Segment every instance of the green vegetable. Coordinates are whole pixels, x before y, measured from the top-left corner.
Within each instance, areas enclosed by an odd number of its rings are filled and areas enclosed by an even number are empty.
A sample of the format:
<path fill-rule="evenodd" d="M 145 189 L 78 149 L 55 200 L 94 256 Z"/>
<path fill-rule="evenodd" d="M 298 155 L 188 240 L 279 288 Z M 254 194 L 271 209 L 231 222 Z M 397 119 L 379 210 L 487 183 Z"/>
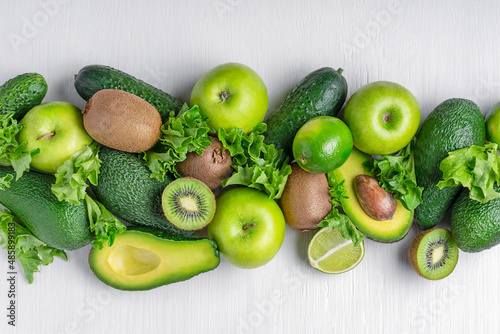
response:
<path fill-rule="evenodd" d="M 494 187 L 495 183 L 500 186 L 500 157 L 497 152 L 498 144 L 487 142 L 482 146 L 475 145 L 447 153 L 449 156 L 442 160 L 440 164 L 440 169 L 443 173 L 443 179 L 436 186 L 440 188 L 460 186 L 467 187 L 470 191 L 469 195 L 471 199 L 484 203 L 496 198 L 500 198 L 500 193 L 495 191 Z"/>
<path fill-rule="evenodd" d="M 16 137 L 24 125 L 19 123 L 14 117 L 14 112 L 5 114 L 0 114 L 0 165 L 7 166 L 12 166 L 16 173 L 16 180 L 22 176 L 24 172 L 29 170 L 32 158 L 35 154 L 39 153 L 39 149 L 32 150 L 31 152 L 27 152 L 27 142 L 18 143 Z"/>
<path fill-rule="evenodd" d="M 0 245 L 4 245 L 4 249 L 8 249 L 9 258 L 9 262 L 14 260 L 12 251 L 15 253 L 15 257 L 21 265 L 28 283 L 32 283 L 34 278 L 33 274 L 39 271 L 39 266 L 51 264 L 55 256 L 67 260 L 66 252 L 49 246 L 33 235 L 30 230 L 25 227 L 15 216 L 8 211 L 0 211 Z"/>
<path fill-rule="evenodd" d="M 227 149 L 232 157 L 231 166 L 236 170 L 230 177 L 222 182 L 223 187 L 236 184 L 242 185 L 260 190 L 268 194 L 270 199 L 276 199 L 280 198 L 287 180 L 288 176 L 291 172 L 291 168 L 288 164 L 288 158 L 281 164 L 281 157 L 284 150 L 278 150 L 272 145 L 264 144 L 264 137 L 262 134 L 267 128 L 266 124 L 262 123 L 254 128 L 249 134 L 245 134 L 243 130 L 238 128 L 232 128 L 227 132 L 224 128 L 220 128 L 218 134 L 218 139 L 222 142 L 224 149 Z"/>
<path fill-rule="evenodd" d="M 75 153 L 59 167 L 55 175 L 56 181 L 51 188 L 52 191 L 59 201 L 65 200 L 70 203 L 77 205 L 80 203 L 79 200 L 83 200 L 86 196 L 86 190 L 88 186 L 87 179 L 92 185 L 97 185 L 100 165 L 101 162 L 98 157 L 100 146 L 96 141 L 85 147 L 81 150 Z"/>
<path fill-rule="evenodd" d="M 95 200 L 86 193 L 85 200 L 89 222 L 89 228 L 95 237 L 91 242 L 92 246 L 101 250 L 107 240 L 108 246 L 112 246 L 116 235 L 120 234 L 126 230 L 125 226 L 99 202 Z"/>
<path fill-rule="evenodd" d="M 10 181 L 12 181 L 13 177 L 13 175 L 11 174 L 6 174 L 6 175 L 0 178 L 0 191 L 5 189 L 10 188 Z"/>
<path fill-rule="evenodd" d="M 37 73 L 24 73 L 9 80 L 0 86 L 0 114 L 5 114 L 14 113 L 13 118 L 18 121 L 22 119 L 26 113 L 34 107 L 40 104 L 45 96 L 48 88 L 47 84 L 43 76 Z"/>
<path fill-rule="evenodd" d="M 414 210 L 418 205 L 422 203 L 422 194 L 423 188 L 417 186 L 415 173 L 413 148 L 415 143 L 415 137 L 407 146 L 393 155 L 385 155 L 378 159 L 365 161 L 364 165 L 370 173 L 375 173 L 376 177 L 379 181 L 379 185 L 389 192 L 393 194 L 394 198 L 400 200 L 404 207 L 408 210 Z"/>
<path fill-rule="evenodd" d="M 147 166 L 152 172 L 151 177 L 155 177 L 158 181 L 163 182 L 165 178 L 166 173 L 173 173 L 176 177 L 180 177 L 175 168 L 175 164 L 186 159 L 186 153 L 193 152 L 202 155 L 204 149 L 211 145 L 211 140 L 208 134 L 216 132 L 207 124 L 207 119 L 201 116 L 198 106 L 194 106 L 190 108 L 185 104 L 176 116 L 175 112 L 171 112 L 167 120 L 161 127 L 162 135 L 159 140 L 162 152 L 155 152 L 156 147 L 147 152 L 143 152 L 141 155 Z"/>
<path fill-rule="evenodd" d="M 340 213 L 338 209 L 341 205 L 341 199 L 348 199 L 347 193 L 344 186 L 345 179 L 338 183 L 332 173 L 328 173 L 327 176 L 330 187 L 329 193 L 330 192 L 332 207 L 331 211 L 318 225 L 318 227 L 330 227 L 338 229 L 344 239 L 351 239 L 356 248 L 362 241 L 364 236 L 356 227 L 348 216 L 344 213 Z"/>

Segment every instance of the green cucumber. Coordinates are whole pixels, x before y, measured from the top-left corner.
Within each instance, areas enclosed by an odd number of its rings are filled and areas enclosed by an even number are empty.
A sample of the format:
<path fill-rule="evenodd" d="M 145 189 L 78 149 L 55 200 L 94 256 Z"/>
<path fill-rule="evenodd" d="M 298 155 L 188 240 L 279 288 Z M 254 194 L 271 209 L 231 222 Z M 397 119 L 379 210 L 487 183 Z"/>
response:
<path fill-rule="evenodd" d="M 75 77 L 74 85 L 79 95 L 87 101 L 99 90 L 108 89 L 117 89 L 129 92 L 147 101 L 157 109 L 161 116 L 163 121 L 166 119 L 171 111 L 179 112 L 183 104 L 178 100 L 165 92 L 145 82 L 119 70 L 107 66 L 99 65 L 90 65 L 81 69 Z"/>
<path fill-rule="evenodd" d="M 43 76 L 37 73 L 27 73 L 16 76 L 4 83 L 0 88 L 0 114 L 6 114 L 14 111 L 13 119 L 21 120 L 27 112 L 37 105 L 41 103 L 46 94 L 48 87 L 46 82 Z"/>
<path fill-rule="evenodd" d="M 320 116 L 336 116 L 342 107 L 346 99 L 348 89 L 346 80 L 342 75 L 342 69 L 336 70 L 326 67 L 317 70 L 311 73 L 301 80 L 298 84 L 288 95 L 279 107 L 270 117 L 267 121 L 267 130 L 264 134 L 266 144 L 273 144 L 277 150 L 283 149 L 282 161 L 287 157 L 293 158 L 292 146 L 293 140 L 297 132 L 304 123 L 313 118 Z"/>

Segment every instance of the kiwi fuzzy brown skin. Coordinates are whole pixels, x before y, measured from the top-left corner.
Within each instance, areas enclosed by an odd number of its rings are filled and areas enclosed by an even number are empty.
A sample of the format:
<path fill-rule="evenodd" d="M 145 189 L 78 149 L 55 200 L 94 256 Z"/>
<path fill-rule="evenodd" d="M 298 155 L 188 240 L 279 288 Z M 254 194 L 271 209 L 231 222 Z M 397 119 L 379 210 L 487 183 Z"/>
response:
<path fill-rule="evenodd" d="M 420 270 L 417 260 L 417 254 L 419 246 L 424 236 L 431 232 L 432 231 L 437 229 L 441 229 L 436 227 L 423 232 L 416 236 L 413 240 L 410 246 L 410 248 L 408 254 L 411 265 L 415 271 L 418 275 L 425 278 L 429 280 L 433 280 L 430 278 L 425 276 Z M 457 252 L 457 256 L 458 258 L 458 254 Z"/>
<path fill-rule="evenodd" d="M 292 172 L 289 176 L 280 201 L 282 210 L 287 224 L 294 230 L 302 232 L 313 230 L 318 228 L 317 224 L 322 221 L 327 214 L 331 211 L 332 207 L 330 200 L 329 186 L 326 174 L 315 174 L 307 172 L 300 167 L 296 162 L 291 164 Z"/>
<path fill-rule="evenodd" d="M 210 146 L 203 150 L 203 155 L 200 155 L 195 152 L 188 152 L 185 160 L 176 164 L 175 168 L 180 175 L 184 177 L 193 177 L 203 182 L 212 190 L 213 190 L 221 186 L 222 180 L 229 178 L 232 172 L 231 163 L 231 157 L 228 150 L 224 150 L 221 142 L 216 137 L 211 137 L 212 142 Z"/>
<path fill-rule="evenodd" d="M 124 91 L 111 89 L 107 89 L 96 92 L 89 100 L 82 111 L 84 126 L 86 131 L 92 138 L 101 144 L 114 149 L 132 153 L 136 153 L 150 149 L 158 140 L 161 135 L 161 130 L 162 122 L 161 117 L 157 110 L 149 103 L 142 99 L 130 93 Z"/>

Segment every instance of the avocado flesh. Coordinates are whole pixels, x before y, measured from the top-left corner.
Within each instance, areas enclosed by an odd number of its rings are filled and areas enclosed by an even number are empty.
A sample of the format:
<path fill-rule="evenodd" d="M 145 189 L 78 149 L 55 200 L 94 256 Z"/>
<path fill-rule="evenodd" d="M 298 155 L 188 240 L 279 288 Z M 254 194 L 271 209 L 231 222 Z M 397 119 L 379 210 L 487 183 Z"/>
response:
<path fill-rule="evenodd" d="M 454 239 L 460 249 L 465 252 L 479 252 L 492 247 L 500 243 L 500 198 L 493 199 L 483 204 L 477 201 L 473 200 L 469 197 L 469 191 L 466 187 L 460 194 L 455 203 L 452 210 L 451 221 L 451 231 Z M 496 185 L 494 190 L 500 193 L 500 185 Z"/>
<path fill-rule="evenodd" d="M 90 267 L 98 278 L 106 284 L 115 288 L 123 290 L 146 290 L 189 279 L 201 273 L 215 269 L 219 265 L 220 259 L 216 244 L 213 240 L 207 239 L 175 238 L 156 230 L 143 228 L 139 229 L 130 228 L 116 237 L 112 247 L 106 246 L 100 250 L 93 248 L 90 253 L 89 260 Z"/>
<path fill-rule="evenodd" d="M 397 200 L 397 206 L 396 211 L 392 219 L 387 221 L 378 221 L 371 218 L 365 213 L 358 200 L 355 190 L 355 177 L 362 174 L 375 177 L 374 173 L 368 173 L 363 163 L 373 158 L 354 148 L 353 149 L 347 161 L 343 165 L 332 172 L 337 182 L 345 180 L 344 185 L 348 199 L 341 198 L 341 204 L 344 211 L 351 219 L 358 229 L 368 237 L 374 240 L 388 243 L 400 240 L 407 234 L 411 226 L 413 216 L 413 212 L 404 208 L 401 202 Z"/>

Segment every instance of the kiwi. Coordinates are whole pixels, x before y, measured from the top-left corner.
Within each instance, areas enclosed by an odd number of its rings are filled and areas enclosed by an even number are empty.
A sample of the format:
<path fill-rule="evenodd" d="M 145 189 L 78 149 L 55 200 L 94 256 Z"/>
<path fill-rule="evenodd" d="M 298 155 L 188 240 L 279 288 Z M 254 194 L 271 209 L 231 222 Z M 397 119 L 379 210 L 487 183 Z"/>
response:
<path fill-rule="evenodd" d="M 173 224 L 177 227 L 184 230 L 198 230 L 206 226 L 213 218 L 215 211 L 216 204 L 214 195 L 210 189 L 202 181 L 189 177 L 185 177 L 174 180 L 166 186 L 162 194 L 162 206 L 165 217 Z"/>
<path fill-rule="evenodd" d="M 228 150 L 224 150 L 221 142 L 216 137 L 211 137 L 212 142 L 210 146 L 203 150 L 203 155 L 200 155 L 195 152 L 188 152 L 185 160 L 176 164 L 175 168 L 180 175 L 184 177 L 192 177 L 200 180 L 206 184 L 211 190 L 213 190 L 221 186 L 222 180 L 229 178 L 232 172 L 231 163 L 231 157 Z"/>
<path fill-rule="evenodd" d="M 458 260 L 459 254 L 458 246 L 453 239 L 450 231 L 443 228 L 436 228 L 426 231 L 415 237 L 410 247 L 409 254 L 410 263 L 416 272 L 423 277 L 432 280 L 438 280 L 446 277 L 453 272 Z"/>
<path fill-rule="evenodd" d="M 90 136 L 99 143 L 111 148 L 118 150 L 132 153 L 136 153 L 150 149 L 159 139 L 161 132 L 162 121 L 159 112 L 150 104 L 144 100 L 130 93 L 124 91 L 112 89 L 107 89 L 99 91 L 92 96 L 86 104 L 82 112 L 84 125 L 85 129 Z"/>
<path fill-rule="evenodd" d="M 328 181 L 325 174 L 315 174 L 307 172 L 300 167 L 296 162 L 291 163 L 292 171 L 288 178 L 280 201 L 282 210 L 287 224 L 293 229 L 301 232 L 313 230 L 318 228 L 317 224 L 322 221 L 332 208 Z"/>

